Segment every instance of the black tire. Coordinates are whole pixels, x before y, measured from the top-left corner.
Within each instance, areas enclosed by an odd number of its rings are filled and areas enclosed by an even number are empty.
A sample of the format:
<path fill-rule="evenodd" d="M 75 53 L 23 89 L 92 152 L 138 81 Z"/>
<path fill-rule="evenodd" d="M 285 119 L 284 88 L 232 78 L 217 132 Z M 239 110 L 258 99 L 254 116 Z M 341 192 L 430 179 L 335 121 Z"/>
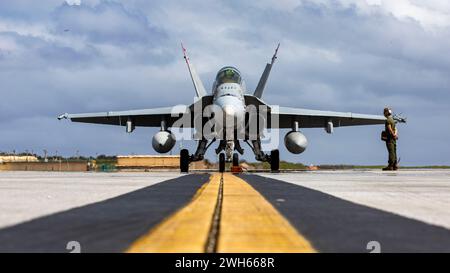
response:
<path fill-rule="evenodd" d="M 236 153 L 233 154 L 232 165 L 236 167 L 237 166 L 239 166 L 239 155 Z"/>
<path fill-rule="evenodd" d="M 180 152 L 180 171 L 185 173 L 189 172 L 189 151 L 186 149 L 182 149 Z"/>
<path fill-rule="evenodd" d="M 279 150 L 272 150 L 271 153 L 270 159 L 271 171 L 274 172 L 278 172 L 279 170 L 279 165 L 280 161 L 279 156 Z"/>
<path fill-rule="evenodd" d="M 219 172 L 223 173 L 225 170 L 225 155 L 226 154 L 222 153 L 220 154 L 219 155 Z"/>

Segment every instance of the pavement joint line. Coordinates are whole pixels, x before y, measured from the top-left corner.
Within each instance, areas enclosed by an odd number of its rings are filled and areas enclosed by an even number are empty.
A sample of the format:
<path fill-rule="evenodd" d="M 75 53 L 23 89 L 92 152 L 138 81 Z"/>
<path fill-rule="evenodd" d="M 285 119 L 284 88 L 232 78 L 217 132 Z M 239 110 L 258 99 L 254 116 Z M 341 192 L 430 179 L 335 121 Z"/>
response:
<path fill-rule="evenodd" d="M 200 188 L 189 203 L 170 216 L 137 240 L 128 248 L 126 252 L 197 253 L 212 253 L 216 252 L 223 253 L 250 253 L 317 252 L 312 246 L 265 198 L 246 181 L 230 173 L 212 173 L 209 180 Z"/>
<path fill-rule="evenodd" d="M 126 252 L 133 253 L 204 253 L 205 247 L 211 226 L 212 218 L 215 209 L 220 182 L 220 177 L 216 174 L 211 174 L 209 180 L 199 189 L 190 202 L 176 212 L 170 215 L 164 220 L 145 234 L 132 243 Z"/>
<path fill-rule="evenodd" d="M 208 235 L 208 239 L 205 246 L 205 252 L 208 253 L 213 253 L 217 252 L 217 245 L 218 239 L 220 232 L 220 223 L 221 215 L 223 200 L 223 186 L 224 182 L 223 179 L 223 174 L 222 172 L 220 179 L 219 191 L 218 193 L 215 210 L 212 219 L 211 228 Z"/>

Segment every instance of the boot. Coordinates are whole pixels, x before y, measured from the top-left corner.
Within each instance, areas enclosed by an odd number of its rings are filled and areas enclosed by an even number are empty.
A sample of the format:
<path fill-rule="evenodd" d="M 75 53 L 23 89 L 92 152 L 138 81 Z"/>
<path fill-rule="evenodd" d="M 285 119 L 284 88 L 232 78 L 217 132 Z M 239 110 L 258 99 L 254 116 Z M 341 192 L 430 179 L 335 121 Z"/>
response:
<path fill-rule="evenodd" d="M 386 171 L 393 171 L 394 169 L 395 168 L 391 165 L 389 165 L 381 170 Z"/>
<path fill-rule="evenodd" d="M 392 167 L 394 171 L 398 170 L 398 164 L 396 161 Z"/>

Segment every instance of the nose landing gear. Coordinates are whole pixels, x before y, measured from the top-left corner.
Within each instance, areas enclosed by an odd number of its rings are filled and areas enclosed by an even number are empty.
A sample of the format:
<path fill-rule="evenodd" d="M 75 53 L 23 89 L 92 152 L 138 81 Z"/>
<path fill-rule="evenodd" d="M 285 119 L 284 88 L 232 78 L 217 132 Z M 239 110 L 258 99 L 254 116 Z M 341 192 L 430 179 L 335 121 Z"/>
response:
<path fill-rule="evenodd" d="M 233 155 L 232 162 L 232 166 L 235 167 L 239 166 L 239 157 L 238 153 L 234 153 Z"/>
<path fill-rule="evenodd" d="M 223 173 L 225 170 L 225 155 L 224 153 L 220 153 L 219 156 L 219 172 Z"/>
<path fill-rule="evenodd" d="M 219 156 L 219 172 L 223 172 L 225 171 L 225 167 L 226 159 L 225 153 L 220 153 Z M 234 167 L 239 167 L 239 155 L 238 153 L 234 153 L 232 159 L 232 170 L 233 168 Z"/>

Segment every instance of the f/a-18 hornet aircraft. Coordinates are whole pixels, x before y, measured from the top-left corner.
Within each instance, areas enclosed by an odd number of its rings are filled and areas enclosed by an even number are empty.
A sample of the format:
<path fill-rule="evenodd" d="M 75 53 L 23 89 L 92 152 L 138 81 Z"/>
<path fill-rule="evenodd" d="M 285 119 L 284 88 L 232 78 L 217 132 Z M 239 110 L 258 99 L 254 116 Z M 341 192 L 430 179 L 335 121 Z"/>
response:
<path fill-rule="evenodd" d="M 155 151 L 159 153 L 167 153 L 175 146 L 176 138 L 171 129 L 194 129 L 195 133 L 193 139 L 197 141 L 197 150 L 191 155 L 187 149 L 180 150 L 180 170 L 187 173 L 189 169 L 189 163 L 203 159 L 207 149 L 217 140 L 219 146 L 214 150 L 219 156 L 219 171 L 223 172 L 225 168 L 225 162 L 232 162 L 233 166 L 238 166 L 239 157 L 244 151 L 241 146 L 241 142 L 248 144 L 255 156 L 256 160 L 270 163 L 271 171 L 279 171 L 279 151 L 276 146 L 268 154 L 262 150 L 261 140 L 264 136 L 264 131 L 270 129 L 292 129 L 285 135 L 284 142 L 288 151 L 295 154 L 301 154 L 306 148 L 308 143 L 306 137 L 300 132 L 298 128 L 324 128 L 327 133 L 332 134 L 334 127 L 385 124 L 386 117 L 378 115 L 357 114 L 348 112 L 336 112 L 274 106 L 266 104 L 262 97 L 271 69 L 277 57 L 278 45 L 270 63 L 267 63 L 253 94 L 248 94 L 240 72 L 237 68 L 230 66 L 223 67 L 218 72 L 210 94 L 207 93 L 203 84 L 192 65 L 182 44 L 183 53 L 196 93 L 196 100 L 193 104 L 183 107 L 171 107 L 135 110 L 60 115 L 57 119 L 69 119 L 74 122 L 92 123 L 125 126 L 126 132 L 131 133 L 137 127 L 161 127 L 160 131 L 153 136 L 152 145 Z"/>

